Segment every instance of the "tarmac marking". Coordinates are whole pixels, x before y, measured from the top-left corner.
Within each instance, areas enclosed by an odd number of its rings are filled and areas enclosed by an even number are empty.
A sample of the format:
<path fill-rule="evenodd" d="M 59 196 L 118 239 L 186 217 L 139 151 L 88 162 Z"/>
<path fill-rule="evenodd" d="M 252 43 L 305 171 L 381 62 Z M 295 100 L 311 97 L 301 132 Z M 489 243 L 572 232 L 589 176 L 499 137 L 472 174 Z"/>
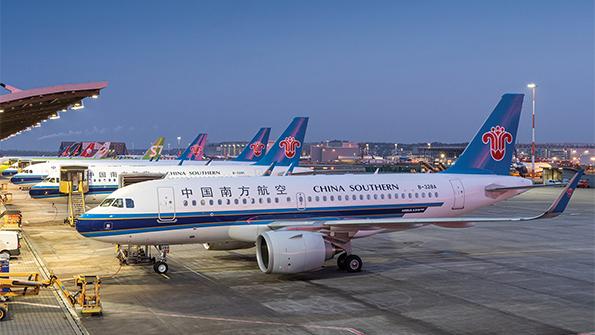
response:
<path fill-rule="evenodd" d="M 11 304 L 16 304 L 27 305 L 43 307 L 58 309 L 61 309 L 61 307 L 56 305 L 43 304 L 39 303 L 35 303 L 18 301 L 12 301 Z"/>
<path fill-rule="evenodd" d="M 354 328 L 346 327 L 333 326 L 311 325 L 277 322 L 271 321 L 253 320 L 229 318 L 197 315 L 189 315 L 170 313 L 155 312 L 150 309 L 150 312 L 132 311 L 125 311 L 129 314 L 152 314 L 158 316 L 197 319 L 213 321 L 218 321 L 242 323 L 268 325 L 290 327 L 295 327 L 342 331 L 357 335 L 364 335 L 366 334 Z"/>
<path fill-rule="evenodd" d="M 172 279 L 170 277 L 165 274 L 160 274 L 167 279 Z"/>

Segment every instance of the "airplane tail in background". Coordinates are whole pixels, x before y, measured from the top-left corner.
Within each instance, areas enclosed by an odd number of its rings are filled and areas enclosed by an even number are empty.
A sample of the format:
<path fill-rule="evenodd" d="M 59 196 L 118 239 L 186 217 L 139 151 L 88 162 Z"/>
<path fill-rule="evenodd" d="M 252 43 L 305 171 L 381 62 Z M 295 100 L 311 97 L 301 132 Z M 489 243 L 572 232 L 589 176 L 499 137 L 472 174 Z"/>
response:
<path fill-rule="evenodd" d="M 106 158 L 110 152 L 110 148 L 111 142 L 104 142 L 99 148 L 93 157 L 97 159 Z"/>
<path fill-rule="evenodd" d="M 96 143 L 97 142 L 90 142 L 83 151 L 82 151 L 80 156 L 88 158 L 88 157 L 92 157 L 93 155 Z"/>
<path fill-rule="evenodd" d="M 487 174 L 508 175 L 510 169 L 516 138 L 519 121 L 524 95 L 522 94 L 504 94 L 499 103 L 461 155 L 451 167 L 444 171 L 444 173 L 473 174 Z"/>
<path fill-rule="evenodd" d="M 250 142 L 245 146 L 244 150 L 233 160 L 238 161 L 255 162 L 259 160 L 265 156 L 266 150 L 268 143 L 271 128 L 261 128 Z"/>
<path fill-rule="evenodd" d="M 78 142 L 74 144 L 73 144 L 69 151 L 68 156 L 71 157 L 79 156 L 82 150 L 83 143 L 82 142 Z"/>
<path fill-rule="evenodd" d="M 160 158 L 163 148 L 164 141 L 164 137 L 160 136 L 156 140 L 151 147 L 149 147 L 142 158 L 144 160 L 156 161 Z"/>
<path fill-rule="evenodd" d="M 308 121 L 308 117 L 296 117 L 289 126 L 277 140 L 264 157 L 254 164 L 269 166 L 275 161 L 276 166 L 290 166 L 293 162 L 296 167 L 299 163 L 301 153 L 304 146 L 304 139 Z"/>
<path fill-rule="evenodd" d="M 207 135 L 209 134 L 204 133 L 200 133 L 189 145 L 181 155 L 177 159 L 184 161 L 185 160 L 203 160 L 204 154 L 204 149 L 206 145 L 207 141 Z"/>

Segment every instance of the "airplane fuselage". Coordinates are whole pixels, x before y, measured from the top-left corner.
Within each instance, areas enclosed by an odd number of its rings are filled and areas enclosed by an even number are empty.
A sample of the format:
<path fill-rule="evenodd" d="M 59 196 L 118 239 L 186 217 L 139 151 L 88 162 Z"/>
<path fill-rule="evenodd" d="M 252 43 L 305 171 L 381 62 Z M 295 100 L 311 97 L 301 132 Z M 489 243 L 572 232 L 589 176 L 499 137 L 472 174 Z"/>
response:
<path fill-rule="evenodd" d="M 307 221 L 314 226 L 323 221 L 357 218 L 383 218 L 398 217 L 413 218 L 430 217 L 434 218 L 460 216 L 481 207 L 493 204 L 524 192 L 522 189 L 495 193 L 484 190 L 488 185 L 511 186 L 528 186 L 532 182 L 523 178 L 493 175 L 441 174 L 398 174 L 231 178 L 190 178 L 150 181 L 129 186 L 118 190 L 109 196 L 102 205 L 82 215 L 77 222 L 77 230 L 84 236 L 107 242 L 125 244 L 174 244 L 201 243 L 230 240 L 254 242 L 259 234 L 270 229 L 269 225 L 276 222 Z"/>

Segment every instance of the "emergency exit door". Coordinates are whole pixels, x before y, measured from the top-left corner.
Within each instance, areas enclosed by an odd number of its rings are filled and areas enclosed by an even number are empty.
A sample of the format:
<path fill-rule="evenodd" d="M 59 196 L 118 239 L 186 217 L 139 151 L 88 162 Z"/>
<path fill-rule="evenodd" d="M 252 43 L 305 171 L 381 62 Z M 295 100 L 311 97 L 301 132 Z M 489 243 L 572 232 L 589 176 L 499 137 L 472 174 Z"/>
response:
<path fill-rule="evenodd" d="M 171 222 L 175 221 L 175 215 L 176 217 L 175 209 L 175 205 L 174 192 L 173 188 L 169 187 L 163 187 L 157 189 L 158 195 L 158 221 L 167 221 Z"/>
<path fill-rule="evenodd" d="M 460 179 L 452 179 L 450 181 L 453 191 L 454 199 L 452 207 L 453 210 L 459 210 L 464 208 L 465 200 L 465 194 L 463 185 Z"/>

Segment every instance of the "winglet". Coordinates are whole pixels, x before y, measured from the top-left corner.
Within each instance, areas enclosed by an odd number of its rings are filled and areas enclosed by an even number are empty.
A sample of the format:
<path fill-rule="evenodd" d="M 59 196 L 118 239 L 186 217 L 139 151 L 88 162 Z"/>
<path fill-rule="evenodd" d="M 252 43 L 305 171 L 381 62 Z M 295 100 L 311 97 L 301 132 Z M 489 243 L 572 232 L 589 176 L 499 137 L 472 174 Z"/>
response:
<path fill-rule="evenodd" d="M 581 178 L 584 173 L 584 170 L 579 170 L 572 178 L 568 183 L 559 196 L 552 204 L 547 211 L 542 214 L 539 218 L 552 218 L 557 216 L 563 213 L 567 206 Z"/>
<path fill-rule="evenodd" d="M 273 162 L 267 169 L 263 174 L 263 176 L 271 176 L 274 169 L 277 163 L 278 162 Z"/>

